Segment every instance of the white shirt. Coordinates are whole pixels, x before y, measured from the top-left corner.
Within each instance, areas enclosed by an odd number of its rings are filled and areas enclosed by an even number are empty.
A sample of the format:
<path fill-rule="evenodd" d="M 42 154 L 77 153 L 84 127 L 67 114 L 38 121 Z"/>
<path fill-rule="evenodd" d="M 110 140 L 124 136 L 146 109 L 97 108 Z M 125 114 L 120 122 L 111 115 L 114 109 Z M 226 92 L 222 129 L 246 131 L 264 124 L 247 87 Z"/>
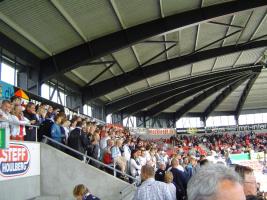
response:
<path fill-rule="evenodd" d="M 131 157 L 131 151 L 128 145 L 126 143 L 123 147 L 124 152 L 124 156 L 127 161 L 129 161 Z"/>
<path fill-rule="evenodd" d="M 141 173 L 141 168 L 142 166 L 137 164 L 135 160 L 132 158 L 130 160 L 130 169 L 131 175 L 135 177 L 137 175 L 137 171 L 139 176 Z"/>
<path fill-rule="evenodd" d="M 100 142 L 100 149 L 102 149 L 102 150 L 106 148 L 107 146 L 107 141 L 111 138 L 109 137 L 105 137 L 101 139 Z"/>
<path fill-rule="evenodd" d="M 164 183 L 159 181 L 155 181 L 155 179 L 154 178 L 150 178 L 145 181 L 144 181 L 140 187 L 138 187 L 134 197 L 133 200 L 172 200 L 172 197 L 169 188 L 166 183 Z"/>
<path fill-rule="evenodd" d="M 176 188 L 174 184 L 172 183 L 167 183 L 167 185 L 170 191 L 171 195 L 172 198 L 169 200 L 176 200 Z"/>
<path fill-rule="evenodd" d="M 146 157 L 141 156 L 139 157 L 138 158 L 138 159 L 140 163 L 141 167 L 142 166 L 146 165 L 147 162 Z"/>
<path fill-rule="evenodd" d="M 23 120 L 19 120 L 17 116 L 13 115 L 11 115 L 12 124 L 10 124 L 11 130 L 11 135 L 14 136 L 19 135 L 20 129 L 20 125 L 24 125 L 23 128 L 23 135 L 26 135 L 25 126 L 26 125 L 30 125 L 30 123 L 28 119 L 23 117 Z"/>

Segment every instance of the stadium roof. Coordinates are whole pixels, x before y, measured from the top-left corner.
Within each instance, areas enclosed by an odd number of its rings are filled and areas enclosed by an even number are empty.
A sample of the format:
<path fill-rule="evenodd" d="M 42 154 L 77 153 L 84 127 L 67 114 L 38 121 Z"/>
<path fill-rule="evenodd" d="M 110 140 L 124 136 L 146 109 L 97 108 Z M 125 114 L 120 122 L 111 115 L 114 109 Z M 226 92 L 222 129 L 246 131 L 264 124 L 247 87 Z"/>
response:
<path fill-rule="evenodd" d="M 99 0 L 81 1 L 53 0 L 49 1 L 37 0 L 18 0 L 14 1 L 2 0 L 0 4 L 0 46 L 12 53 L 16 53 L 18 58 L 35 67 L 40 64 L 41 80 L 59 80 L 82 92 L 83 98 L 89 101 L 95 99 L 101 100 L 106 106 L 107 113 L 123 112 L 129 114 L 144 114 L 148 116 L 154 116 L 162 112 L 174 113 L 177 119 L 187 113 L 201 113 L 201 117 L 206 117 L 215 112 L 226 112 L 237 115 L 243 110 L 267 108 L 267 72 L 266 68 L 267 46 L 267 0 L 261 0 L 165 0 Z"/>

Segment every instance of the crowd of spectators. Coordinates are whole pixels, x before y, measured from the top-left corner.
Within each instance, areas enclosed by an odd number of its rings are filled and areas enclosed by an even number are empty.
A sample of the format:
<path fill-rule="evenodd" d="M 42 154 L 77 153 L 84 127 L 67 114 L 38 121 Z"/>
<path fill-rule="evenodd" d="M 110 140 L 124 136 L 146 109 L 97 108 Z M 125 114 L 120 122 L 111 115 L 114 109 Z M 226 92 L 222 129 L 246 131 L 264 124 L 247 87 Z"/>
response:
<path fill-rule="evenodd" d="M 14 97 L 9 100 L 3 100 L 0 109 L 0 123 L 2 127 L 5 126 L 6 130 L 10 132 L 10 138 L 15 140 L 40 141 L 44 135 L 81 153 L 80 155 L 54 144 L 55 147 L 81 160 L 87 161 L 82 154 L 95 158 L 88 163 L 98 168 L 102 168 L 96 160 L 115 167 L 121 171 L 119 178 L 133 183 L 134 180 L 126 176 L 127 173 L 140 183 L 143 182 L 135 199 L 148 199 L 142 190 L 156 181 L 155 186 L 156 190 L 160 190 L 165 191 L 166 198 L 161 199 L 187 199 L 188 183 L 200 171 L 202 166 L 206 166 L 211 163 L 209 156 L 216 156 L 221 157 L 227 160 L 229 153 L 240 153 L 252 150 L 258 151 L 262 151 L 266 149 L 267 139 L 267 134 L 257 134 L 253 133 L 236 135 L 237 134 L 217 134 L 198 136 L 179 136 L 171 138 L 171 143 L 178 147 L 174 147 L 163 140 L 157 144 L 153 142 L 132 136 L 128 129 L 124 128 L 98 124 L 88 118 L 83 118 L 78 116 L 74 116 L 70 119 L 63 111 L 45 104 L 36 105 L 30 101 L 25 107 L 21 105 L 21 101 L 19 97 Z M 37 139 L 36 136 L 36 128 L 26 126 L 28 125 L 34 125 L 39 127 L 37 131 Z M 225 165 L 231 163 L 226 161 Z M 257 195 L 255 193 L 247 195 Z"/>

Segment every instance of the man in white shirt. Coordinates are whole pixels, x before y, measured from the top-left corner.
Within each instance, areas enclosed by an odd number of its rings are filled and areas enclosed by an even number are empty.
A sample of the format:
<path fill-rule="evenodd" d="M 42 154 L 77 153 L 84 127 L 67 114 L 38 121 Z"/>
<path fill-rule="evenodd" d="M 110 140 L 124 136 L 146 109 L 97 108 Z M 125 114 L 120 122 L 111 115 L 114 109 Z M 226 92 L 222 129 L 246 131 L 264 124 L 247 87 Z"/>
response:
<path fill-rule="evenodd" d="M 10 136 L 10 126 L 8 122 L 8 121 L 12 121 L 12 117 L 10 113 L 11 111 L 12 106 L 10 101 L 8 100 L 4 100 L 3 99 L 2 104 L 0 108 L 0 121 L 3 121 L 1 122 L 0 122 L 0 126 L 1 128 L 5 128 L 6 132 L 7 136 L 8 134 L 8 139 Z"/>

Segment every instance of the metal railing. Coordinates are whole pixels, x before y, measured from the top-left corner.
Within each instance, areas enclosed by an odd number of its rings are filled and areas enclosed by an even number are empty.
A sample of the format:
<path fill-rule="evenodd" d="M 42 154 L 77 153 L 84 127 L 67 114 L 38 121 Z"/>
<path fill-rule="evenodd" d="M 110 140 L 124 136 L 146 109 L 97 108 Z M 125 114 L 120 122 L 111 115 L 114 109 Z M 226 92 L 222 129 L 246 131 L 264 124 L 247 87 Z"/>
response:
<path fill-rule="evenodd" d="M 37 134 L 39 126 L 32 125 L 28 124 L 21 124 L 13 121 L 5 120 L 0 120 L 0 128 L 6 128 L 8 127 L 10 130 L 10 127 L 7 126 L 11 125 L 19 126 L 21 125 L 26 127 L 30 127 L 35 128 L 35 142 L 39 141 L 38 140 L 38 136 L 37 138 L 38 132 Z M 11 136 L 11 133 L 10 134 Z"/>
<path fill-rule="evenodd" d="M 59 145 L 59 146 L 69 150 L 74 153 L 83 157 L 85 162 L 86 163 L 90 163 L 88 162 L 92 161 L 98 164 L 103 167 L 107 168 L 113 171 L 113 174 L 116 178 L 117 173 L 123 174 L 130 179 L 135 183 L 137 182 L 137 180 L 136 178 L 121 171 L 117 169 L 116 170 L 116 166 L 113 162 L 113 166 L 108 165 L 96 159 L 91 157 L 84 153 L 82 153 L 68 146 L 61 143 L 46 136 L 43 136 L 43 143 L 47 144 L 48 142 L 48 141 L 53 143 L 54 144 Z"/>

